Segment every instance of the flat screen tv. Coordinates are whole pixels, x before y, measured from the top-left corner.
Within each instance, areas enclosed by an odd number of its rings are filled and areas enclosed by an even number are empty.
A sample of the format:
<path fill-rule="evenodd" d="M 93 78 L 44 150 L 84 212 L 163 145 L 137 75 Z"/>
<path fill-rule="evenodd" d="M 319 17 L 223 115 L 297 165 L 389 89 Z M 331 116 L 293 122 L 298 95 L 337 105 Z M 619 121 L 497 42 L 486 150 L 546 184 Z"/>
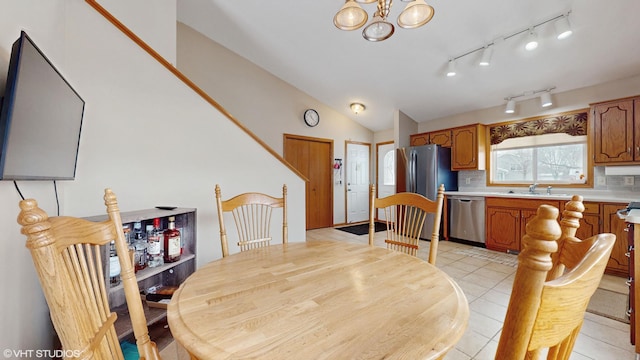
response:
<path fill-rule="evenodd" d="M 84 108 L 84 101 L 23 30 L 19 39 L 13 44 L 4 96 L 0 113 L 0 180 L 73 180 L 75 176 L 77 158 Z"/>

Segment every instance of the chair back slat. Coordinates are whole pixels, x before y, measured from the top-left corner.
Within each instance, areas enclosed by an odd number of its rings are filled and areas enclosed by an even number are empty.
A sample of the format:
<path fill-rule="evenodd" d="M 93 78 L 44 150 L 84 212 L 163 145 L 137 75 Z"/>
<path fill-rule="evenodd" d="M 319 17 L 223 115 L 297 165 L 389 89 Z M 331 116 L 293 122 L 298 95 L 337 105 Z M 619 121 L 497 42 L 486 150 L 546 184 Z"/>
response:
<path fill-rule="evenodd" d="M 375 198 L 375 185 L 370 185 L 370 192 L 369 244 L 373 245 L 374 241 L 375 225 L 377 210 L 382 209 L 384 219 L 378 219 L 386 223 L 386 236 L 385 241 L 387 248 L 416 256 L 419 248 L 419 240 L 426 220 L 431 213 L 434 217 L 433 230 L 430 240 L 429 262 L 435 265 L 439 236 L 440 224 L 444 194 L 444 184 L 439 187 L 436 200 L 432 201 L 419 194 L 413 193 L 399 193 L 382 198 Z"/>
<path fill-rule="evenodd" d="M 224 218 L 224 213 L 228 212 L 232 213 L 238 236 L 238 245 L 242 251 L 269 246 L 272 240 L 271 231 L 273 209 L 278 208 L 282 208 L 283 219 L 282 232 L 282 242 L 287 244 L 288 238 L 287 211 L 287 188 L 285 184 L 283 187 L 283 196 L 280 198 L 273 197 L 265 194 L 252 192 L 241 194 L 227 200 L 222 200 L 220 185 L 216 185 L 215 189 L 222 251 L 223 258 L 229 255 L 228 244 L 228 238 Z"/>
<path fill-rule="evenodd" d="M 93 222 L 78 218 L 68 217 L 50 217 L 31 199 L 21 201 L 18 221 L 22 226 L 22 233 L 27 236 L 27 247 L 31 253 L 50 312 L 50 316 L 63 348 L 67 350 L 80 351 L 79 358 L 112 360 L 113 359 L 124 359 L 114 325 L 117 316 L 109 307 L 106 283 L 106 274 L 109 243 L 114 240 L 120 264 L 123 286 L 140 357 L 149 360 L 159 359 L 159 354 L 154 343 L 150 341 L 137 283 L 130 260 L 115 196 L 110 189 L 106 189 L 104 198 L 110 220 L 102 222 Z"/>

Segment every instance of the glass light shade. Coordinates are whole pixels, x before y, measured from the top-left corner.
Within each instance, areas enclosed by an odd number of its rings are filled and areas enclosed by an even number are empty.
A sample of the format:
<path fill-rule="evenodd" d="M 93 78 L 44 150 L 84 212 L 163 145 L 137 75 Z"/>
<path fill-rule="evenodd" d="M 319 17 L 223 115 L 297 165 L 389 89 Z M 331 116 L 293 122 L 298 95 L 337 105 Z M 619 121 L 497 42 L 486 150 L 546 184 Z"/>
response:
<path fill-rule="evenodd" d="M 505 113 L 510 114 L 514 113 L 515 111 L 515 107 L 516 105 L 515 100 L 511 99 L 509 100 L 508 100 L 505 111 Z"/>
<path fill-rule="evenodd" d="M 360 7 L 354 0 L 347 0 L 343 7 L 338 11 L 334 17 L 334 25 L 339 29 L 348 31 L 357 29 L 363 26 L 368 20 L 368 16 L 365 10 Z"/>
<path fill-rule="evenodd" d="M 531 51 L 537 48 L 538 46 L 537 36 L 535 32 L 531 31 L 530 31 L 527 37 L 527 40 L 525 44 L 525 49 L 529 51 Z"/>
<path fill-rule="evenodd" d="M 354 0 L 358 3 L 367 4 L 373 3 L 379 1 L 377 0 Z"/>
<path fill-rule="evenodd" d="M 394 33 L 394 25 L 388 22 L 380 16 L 374 16 L 372 22 L 364 28 L 362 34 L 365 39 L 374 42 L 386 40 L 388 38 Z"/>
<path fill-rule="evenodd" d="M 363 104 L 359 103 L 351 103 L 350 106 L 351 109 L 356 115 L 361 112 L 365 110 L 366 107 Z"/>
<path fill-rule="evenodd" d="M 557 37 L 560 40 L 565 39 L 572 35 L 572 30 L 567 16 L 563 16 L 555 22 L 554 26 L 555 26 Z"/>
<path fill-rule="evenodd" d="M 406 8 L 402 11 L 398 17 L 397 22 L 400 27 L 410 29 L 419 27 L 425 24 L 431 20 L 434 14 L 434 9 L 423 0 L 416 0 L 407 4 Z"/>
<path fill-rule="evenodd" d="M 545 92 L 541 94 L 540 98 L 542 107 L 548 107 L 552 105 L 553 103 L 551 98 L 551 94 L 549 92 Z"/>
<path fill-rule="evenodd" d="M 485 47 L 482 53 L 482 55 L 481 59 L 479 63 L 480 66 L 488 66 L 490 65 L 493 49 L 494 48 L 490 45 Z"/>
<path fill-rule="evenodd" d="M 448 66 L 446 76 L 448 77 L 452 77 L 456 75 L 455 60 L 450 60 L 448 64 Z"/>

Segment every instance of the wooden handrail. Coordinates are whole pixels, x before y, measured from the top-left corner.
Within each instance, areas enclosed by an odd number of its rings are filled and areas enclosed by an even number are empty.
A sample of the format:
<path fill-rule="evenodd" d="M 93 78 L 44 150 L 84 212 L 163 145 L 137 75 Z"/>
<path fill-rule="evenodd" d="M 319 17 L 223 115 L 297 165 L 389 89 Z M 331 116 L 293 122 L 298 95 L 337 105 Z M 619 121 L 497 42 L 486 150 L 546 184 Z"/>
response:
<path fill-rule="evenodd" d="M 288 162 L 279 154 L 250 130 L 235 118 L 223 107 L 218 103 L 180 71 L 121 22 L 95 0 L 84 0 L 93 8 L 144 50 L 189 87 L 246 133 L 272 155 L 303 180 L 308 182 L 308 179 Z"/>

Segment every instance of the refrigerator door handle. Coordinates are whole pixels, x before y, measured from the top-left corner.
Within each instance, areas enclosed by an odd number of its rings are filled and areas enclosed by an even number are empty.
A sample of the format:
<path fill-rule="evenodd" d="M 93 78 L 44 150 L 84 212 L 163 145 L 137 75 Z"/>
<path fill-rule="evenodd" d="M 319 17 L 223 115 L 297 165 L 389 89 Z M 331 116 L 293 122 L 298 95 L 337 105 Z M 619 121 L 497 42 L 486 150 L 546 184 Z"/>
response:
<path fill-rule="evenodd" d="M 410 176 L 411 181 L 410 184 L 410 192 L 416 193 L 417 191 L 417 153 L 416 151 L 412 151 L 411 155 Z"/>

